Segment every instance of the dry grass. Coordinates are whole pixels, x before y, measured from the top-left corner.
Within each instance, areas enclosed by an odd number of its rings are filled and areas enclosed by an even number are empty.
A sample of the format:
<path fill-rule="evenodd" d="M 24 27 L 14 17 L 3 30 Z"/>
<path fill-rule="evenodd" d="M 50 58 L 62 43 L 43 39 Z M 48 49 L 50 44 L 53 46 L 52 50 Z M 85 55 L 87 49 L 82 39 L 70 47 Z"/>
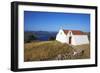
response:
<path fill-rule="evenodd" d="M 74 50 L 78 52 L 83 50 L 84 52 L 82 56 L 78 58 L 83 59 L 90 58 L 90 44 L 85 44 L 83 45 L 74 46 Z"/>
<path fill-rule="evenodd" d="M 42 42 L 34 42 L 25 44 L 24 48 L 25 46 L 24 55 L 24 61 L 34 61 L 47 60 L 51 60 L 55 58 L 58 54 L 62 54 L 72 52 L 72 48 L 71 48 L 66 44 L 62 44 L 56 41 L 46 41 Z"/>
<path fill-rule="evenodd" d="M 75 49 L 74 49 L 70 46 L 67 44 L 63 44 L 56 41 L 40 41 L 42 42 L 38 41 L 37 42 L 33 41 L 35 42 L 27 43 L 24 45 L 25 50 L 24 48 L 24 61 L 38 61 L 51 60 L 55 60 L 55 59 L 58 55 L 62 55 L 63 54 L 64 55 L 69 53 L 73 53 L 73 51 L 78 51 L 79 48 L 83 48 L 82 49 L 84 48 L 84 54 L 82 56 L 78 57 L 77 56 L 70 58 L 64 58 L 67 59 L 78 59 L 89 58 L 90 56 L 90 49 L 89 45 L 85 45 L 73 46 Z"/>

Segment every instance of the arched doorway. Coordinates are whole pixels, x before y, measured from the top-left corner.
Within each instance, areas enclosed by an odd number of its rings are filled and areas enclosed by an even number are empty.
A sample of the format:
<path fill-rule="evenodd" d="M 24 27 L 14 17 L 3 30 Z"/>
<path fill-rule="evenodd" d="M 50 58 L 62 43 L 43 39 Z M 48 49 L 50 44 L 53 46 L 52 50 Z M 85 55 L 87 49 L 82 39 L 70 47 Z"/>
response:
<path fill-rule="evenodd" d="M 72 37 L 70 35 L 69 40 L 69 44 L 71 44 Z"/>

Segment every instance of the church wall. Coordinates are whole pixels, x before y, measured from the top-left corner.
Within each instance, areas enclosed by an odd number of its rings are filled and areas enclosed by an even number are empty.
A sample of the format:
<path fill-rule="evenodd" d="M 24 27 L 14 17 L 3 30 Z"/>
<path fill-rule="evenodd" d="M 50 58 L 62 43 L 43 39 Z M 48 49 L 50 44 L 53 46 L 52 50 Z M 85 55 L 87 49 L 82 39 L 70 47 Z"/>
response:
<path fill-rule="evenodd" d="M 74 35 L 73 38 L 72 42 L 74 42 L 71 44 L 76 45 L 80 45 L 85 44 L 89 44 L 88 36 L 86 35 Z"/>

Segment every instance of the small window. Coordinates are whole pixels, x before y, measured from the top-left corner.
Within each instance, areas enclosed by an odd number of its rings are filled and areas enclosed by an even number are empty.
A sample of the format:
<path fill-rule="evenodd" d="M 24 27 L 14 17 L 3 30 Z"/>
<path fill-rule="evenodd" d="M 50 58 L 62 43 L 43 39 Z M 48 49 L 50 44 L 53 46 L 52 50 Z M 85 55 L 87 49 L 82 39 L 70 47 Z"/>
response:
<path fill-rule="evenodd" d="M 62 34 L 62 33 L 63 32 L 59 33 Z"/>

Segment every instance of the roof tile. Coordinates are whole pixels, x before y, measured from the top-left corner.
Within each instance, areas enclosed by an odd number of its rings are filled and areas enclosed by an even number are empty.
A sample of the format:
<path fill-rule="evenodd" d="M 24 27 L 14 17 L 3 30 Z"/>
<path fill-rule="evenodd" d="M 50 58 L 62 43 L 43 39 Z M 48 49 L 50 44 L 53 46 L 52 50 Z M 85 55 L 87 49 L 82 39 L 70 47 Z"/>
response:
<path fill-rule="evenodd" d="M 72 34 L 77 35 L 85 35 L 85 33 L 79 30 L 63 30 L 66 35 L 67 35 L 69 31 L 72 31 Z"/>

